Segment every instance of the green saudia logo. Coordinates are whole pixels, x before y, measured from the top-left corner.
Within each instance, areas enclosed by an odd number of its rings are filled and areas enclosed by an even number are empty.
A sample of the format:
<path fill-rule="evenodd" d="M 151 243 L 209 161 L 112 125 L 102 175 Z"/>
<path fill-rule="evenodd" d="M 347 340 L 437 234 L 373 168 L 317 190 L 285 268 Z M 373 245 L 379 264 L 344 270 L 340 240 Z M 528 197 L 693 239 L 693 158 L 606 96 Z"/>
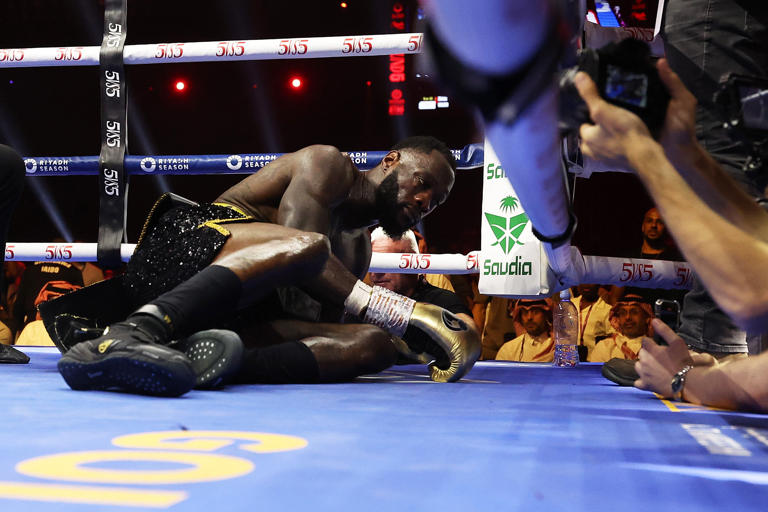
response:
<path fill-rule="evenodd" d="M 496 239 L 492 246 L 499 246 L 505 255 L 509 254 L 515 245 L 525 245 L 519 239 L 529 221 L 528 217 L 524 212 L 511 216 L 502 216 L 483 212 Z M 531 262 L 522 261 L 521 256 L 516 256 L 514 261 L 493 261 L 489 259 L 484 260 L 483 275 L 532 275 Z M 508 214 L 517 209 L 519 201 L 516 197 L 508 196 L 501 200 L 500 208 L 502 212 Z"/>
<path fill-rule="evenodd" d="M 522 212 L 511 217 L 506 217 L 485 212 L 486 218 L 496 239 L 492 246 L 499 245 L 505 254 L 508 254 L 515 245 L 525 245 L 518 240 L 529 220 L 526 214 Z M 511 196 L 507 196 L 501 200 L 500 209 L 506 213 L 514 211 L 518 206 L 518 198 Z"/>

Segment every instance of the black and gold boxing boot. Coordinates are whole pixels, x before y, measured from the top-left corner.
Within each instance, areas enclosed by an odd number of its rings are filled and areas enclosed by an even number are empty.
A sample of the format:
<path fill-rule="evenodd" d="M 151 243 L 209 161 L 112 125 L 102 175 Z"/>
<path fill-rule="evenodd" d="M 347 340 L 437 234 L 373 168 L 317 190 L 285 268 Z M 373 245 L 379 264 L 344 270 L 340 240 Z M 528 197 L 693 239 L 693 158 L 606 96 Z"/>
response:
<path fill-rule="evenodd" d="M 157 319 L 152 312 L 141 309 L 125 321 L 110 325 L 101 336 L 77 344 L 64 354 L 58 363 L 59 371 L 69 386 L 76 390 L 110 390 L 158 396 L 179 396 L 191 390 L 196 383 L 197 376 L 190 360 L 185 354 L 162 344 L 166 342 L 167 334 L 161 319 Z"/>
<path fill-rule="evenodd" d="M 197 377 L 196 378 L 195 389 L 214 389 L 225 385 L 232 381 L 241 368 L 244 350 L 243 344 L 239 336 L 233 331 L 218 329 L 211 329 L 198 332 L 171 345 L 174 348 L 184 353 L 191 362 Z"/>

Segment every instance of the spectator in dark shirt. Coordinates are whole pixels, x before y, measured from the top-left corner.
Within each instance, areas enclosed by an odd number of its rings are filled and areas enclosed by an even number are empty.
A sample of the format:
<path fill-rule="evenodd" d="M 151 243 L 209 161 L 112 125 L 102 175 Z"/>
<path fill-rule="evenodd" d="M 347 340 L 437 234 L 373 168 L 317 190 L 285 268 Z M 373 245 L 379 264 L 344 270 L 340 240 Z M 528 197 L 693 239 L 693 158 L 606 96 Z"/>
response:
<path fill-rule="evenodd" d="M 370 273 L 370 279 L 373 285 L 379 286 L 409 297 L 417 301 L 432 303 L 450 311 L 461 318 L 471 326 L 475 326 L 471 316 L 471 312 L 464 302 L 454 292 L 434 286 L 427 282 L 423 275 L 419 274 L 391 273 Z M 372 252 L 405 253 L 420 253 L 417 242 L 412 230 L 407 231 L 399 240 L 395 240 L 386 235 L 381 228 L 377 228 L 372 234 Z"/>
<path fill-rule="evenodd" d="M 392 273 L 369 273 L 368 277 L 374 286 L 379 286 L 421 302 L 431 303 L 447 310 L 454 314 L 468 325 L 470 329 L 476 330 L 476 326 L 472 317 L 471 312 L 462 299 L 452 291 L 437 287 L 427 282 L 424 275 L 418 274 Z M 411 230 L 406 231 L 399 240 L 391 239 L 380 227 L 372 232 L 372 252 L 405 253 L 420 253 L 416 239 Z M 403 336 L 410 347 L 428 346 L 431 341 L 421 331 L 408 329 Z M 398 360 L 398 364 L 416 363 L 417 361 L 400 356 Z"/>
<path fill-rule="evenodd" d="M 668 260 L 683 260 L 683 257 L 673 244 L 665 225 L 664 221 L 656 207 L 652 207 L 644 213 L 641 229 L 643 240 L 639 256 L 641 258 Z"/>
<path fill-rule="evenodd" d="M 639 251 L 628 256 L 635 258 L 652 259 L 671 261 L 683 261 L 684 257 L 677 248 L 668 231 L 665 223 L 656 207 L 652 207 L 645 212 L 641 226 L 641 231 L 643 240 Z M 678 302 L 678 310 L 682 303 L 687 291 L 652 288 L 628 287 L 624 288 L 616 288 L 612 294 L 617 298 L 627 295 L 640 295 L 653 307 L 657 299 L 672 300 Z"/>

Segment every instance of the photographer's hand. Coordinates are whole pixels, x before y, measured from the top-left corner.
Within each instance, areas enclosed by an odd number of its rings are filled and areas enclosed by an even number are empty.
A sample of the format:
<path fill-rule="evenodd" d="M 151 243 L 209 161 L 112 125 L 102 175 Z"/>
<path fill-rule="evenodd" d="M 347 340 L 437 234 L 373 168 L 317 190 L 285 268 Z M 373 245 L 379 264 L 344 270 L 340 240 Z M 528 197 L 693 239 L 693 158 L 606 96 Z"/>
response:
<path fill-rule="evenodd" d="M 677 74 L 673 72 L 664 58 L 657 62 L 658 74 L 668 90 L 670 97 L 665 123 L 661 133 L 660 141 L 670 162 L 701 199 L 735 225 L 764 241 L 768 241 L 768 215 L 725 173 L 721 167 L 697 141 L 695 120 L 697 100 L 685 86 Z"/>
<path fill-rule="evenodd" d="M 588 106 L 594 125 L 581 125 L 582 151 L 587 155 L 613 165 L 633 169 L 646 188 L 687 260 L 719 306 L 743 329 L 763 332 L 768 324 L 768 274 L 759 271 L 768 259 L 768 214 L 736 186 L 718 165 L 696 165 L 688 172 L 675 169 L 660 144 L 651 137 L 644 123 L 632 113 L 607 103 L 599 96 L 596 86 L 586 74 L 577 73 L 574 83 Z"/>
<path fill-rule="evenodd" d="M 623 169 L 631 169 L 628 159 L 628 152 L 637 146 L 638 139 L 647 139 L 652 142 L 650 134 L 646 126 L 638 116 L 629 111 L 610 104 L 601 98 L 595 84 L 585 72 L 578 72 L 574 79 L 574 83 L 581 96 L 587 104 L 591 118 L 594 124 L 584 124 L 580 127 L 581 147 L 583 153 L 592 158 Z"/>
<path fill-rule="evenodd" d="M 670 386 L 674 375 L 686 365 L 696 365 L 684 341 L 671 329 L 657 318 L 652 324 L 653 329 L 668 343 L 667 347 L 658 346 L 651 338 L 643 338 L 643 347 L 639 354 L 639 360 L 634 367 L 640 377 L 635 383 L 635 387 L 642 389 L 653 391 L 667 397 L 671 397 L 673 393 Z"/>
<path fill-rule="evenodd" d="M 675 373 L 687 365 L 694 366 L 687 374 L 682 396 L 683 400 L 694 403 L 730 409 L 751 410 L 763 412 L 768 411 L 768 374 L 765 370 L 768 365 L 768 353 L 735 361 L 725 364 L 718 364 L 712 357 L 705 354 L 686 354 L 687 348 L 682 339 L 660 321 L 654 320 L 653 326 L 670 345 L 666 347 L 657 346 L 650 338 L 644 338 L 636 368 L 640 377 L 635 383 L 635 387 L 655 392 L 666 397 L 672 396 L 671 383 Z"/>
<path fill-rule="evenodd" d="M 659 140 L 666 152 L 668 157 L 675 167 L 679 167 L 683 165 L 692 165 L 697 157 L 697 152 L 701 150 L 696 138 L 695 127 L 697 100 L 687 89 L 678 76 L 671 69 L 666 59 L 660 59 L 657 64 L 659 76 L 669 92 L 670 98 L 665 121 Z"/>

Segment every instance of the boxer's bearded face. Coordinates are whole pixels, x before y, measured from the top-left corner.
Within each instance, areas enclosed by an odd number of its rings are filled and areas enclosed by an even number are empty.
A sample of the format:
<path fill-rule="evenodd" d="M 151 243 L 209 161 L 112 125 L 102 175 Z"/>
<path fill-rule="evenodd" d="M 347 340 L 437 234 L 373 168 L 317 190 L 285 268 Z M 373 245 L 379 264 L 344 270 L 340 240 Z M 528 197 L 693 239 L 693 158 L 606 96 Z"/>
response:
<path fill-rule="evenodd" d="M 416 222 L 412 222 L 413 219 L 403 213 L 404 207 L 399 200 L 399 190 L 397 170 L 393 170 L 382 181 L 376 190 L 375 196 L 377 209 L 379 213 L 379 223 L 388 236 L 394 239 L 399 239 L 405 231 L 416 224 L 420 219 L 420 215 Z"/>

